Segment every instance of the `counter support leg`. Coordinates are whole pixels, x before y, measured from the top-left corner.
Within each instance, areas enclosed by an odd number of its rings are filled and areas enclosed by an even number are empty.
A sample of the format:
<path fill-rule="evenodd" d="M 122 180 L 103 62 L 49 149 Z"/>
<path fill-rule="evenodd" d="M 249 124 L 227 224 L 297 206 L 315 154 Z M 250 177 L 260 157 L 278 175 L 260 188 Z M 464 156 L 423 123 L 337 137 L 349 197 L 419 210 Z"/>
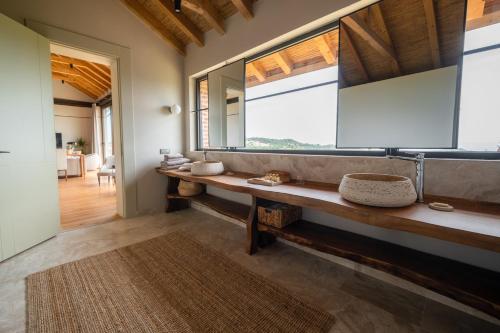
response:
<path fill-rule="evenodd" d="M 252 205 L 246 226 L 247 230 L 246 250 L 247 254 L 251 255 L 257 252 L 259 246 L 264 247 L 271 244 L 275 242 L 276 239 L 274 235 L 264 232 L 258 232 L 258 215 L 257 210 L 259 205 L 264 203 L 267 201 L 256 197 L 252 197 Z"/>
<path fill-rule="evenodd" d="M 179 184 L 179 178 L 173 177 L 168 177 L 167 191 L 166 210 L 167 213 L 176 211 L 186 209 L 190 207 L 190 199 L 174 198 L 170 198 L 169 199 L 168 194 L 173 194 L 177 193 L 177 189 Z"/>

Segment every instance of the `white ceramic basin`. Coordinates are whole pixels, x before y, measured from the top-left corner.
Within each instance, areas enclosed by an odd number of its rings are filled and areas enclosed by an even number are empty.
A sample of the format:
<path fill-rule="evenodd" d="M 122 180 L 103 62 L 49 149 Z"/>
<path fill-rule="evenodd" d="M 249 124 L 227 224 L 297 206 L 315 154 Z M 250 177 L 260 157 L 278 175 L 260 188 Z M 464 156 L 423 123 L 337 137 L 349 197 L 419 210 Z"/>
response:
<path fill-rule="evenodd" d="M 198 161 L 193 163 L 191 167 L 191 171 L 192 175 L 199 176 L 205 176 L 218 175 L 223 173 L 224 172 L 224 168 L 222 162 L 218 161 L 214 161 L 208 160 L 206 161 Z"/>
<path fill-rule="evenodd" d="M 412 204 L 417 200 L 417 195 L 412 181 L 406 177 L 393 175 L 366 173 L 353 173 L 344 175 L 339 188 L 339 192 L 343 198 L 349 201 L 370 206 L 385 207 L 404 207 Z"/>

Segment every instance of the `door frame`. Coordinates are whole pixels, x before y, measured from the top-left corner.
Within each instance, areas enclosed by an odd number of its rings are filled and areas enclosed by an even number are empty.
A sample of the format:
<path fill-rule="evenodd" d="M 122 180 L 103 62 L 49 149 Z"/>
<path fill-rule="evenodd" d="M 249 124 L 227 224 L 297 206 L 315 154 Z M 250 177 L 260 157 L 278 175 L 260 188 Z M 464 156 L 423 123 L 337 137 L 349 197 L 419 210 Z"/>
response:
<path fill-rule="evenodd" d="M 127 218 L 137 216 L 137 187 L 136 182 L 133 113 L 131 67 L 131 52 L 129 48 L 119 45 L 52 26 L 32 20 L 26 20 L 25 25 L 48 39 L 52 43 L 108 57 L 112 60 L 111 71 L 113 110 L 113 128 L 115 130 L 113 134 L 115 153 L 118 160 L 116 174 L 117 202 L 117 211 L 120 216 Z"/>

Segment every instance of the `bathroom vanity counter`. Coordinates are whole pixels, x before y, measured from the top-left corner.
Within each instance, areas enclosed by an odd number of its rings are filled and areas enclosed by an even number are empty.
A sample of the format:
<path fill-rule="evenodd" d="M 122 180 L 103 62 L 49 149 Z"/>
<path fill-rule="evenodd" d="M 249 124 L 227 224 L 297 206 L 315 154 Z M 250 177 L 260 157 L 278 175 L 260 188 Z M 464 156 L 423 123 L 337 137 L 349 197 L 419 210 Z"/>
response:
<path fill-rule="evenodd" d="M 273 187 L 249 184 L 246 179 L 256 176 L 251 174 L 237 173 L 230 175 L 208 176 L 193 176 L 190 172 L 157 170 L 167 176 L 210 185 L 232 191 L 249 194 L 255 197 L 319 210 L 363 223 L 385 228 L 399 230 L 480 248 L 500 252 L 500 205 L 485 203 L 473 202 L 465 200 L 428 196 L 425 200 L 447 202 L 455 207 L 454 212 L 443 212 L 430 209 L 426 204 L 417 203 L 411 206 L 402 208 L 383 208 L 371 207 L 352 203 L 343 199 L 338 192 L 338 185 L 334 184 L 307 182 L 301 184 L 291 183 Z"/>
<path fill-rule="evenodd" d="M 277 237 L 323 252 L 354 261 L 401 278 L 461 302 L 500 319 L 500 273 L 495 272 L 368 237 L 302 220 L 280 229 L 258 223 L 256 210 L 259 205 L 274 201 L 316 209 L 356 221 L 385 228 L 398 230 L 500 252 L 500 205 L 445 198 L 427 196 L 427 200 L 448 202 L 457 208 L 452 212 L 443 212 L 432 210 L 425 204 L 417 204 L 403 208 L 381 208 L 369 207 L 351 203 L 341 198 L 336 184 L 306 182 L 302 184 L 291 183 L 272 187 L 250 184 L 245 180 L 256 175 L 240 173 L 230 175 L 208 176 L 194 176 L 189 172 L 156 170 L 157 172 L 168 177 L 167 196 L 167 212 L 188 208 L 191 201 L 202 204 L 222 214 L 235 219 L 245 225 L 247 238 L 246 251 L 250 254 L 256 253 L 258 246 L 268 245 Z M 241 204 L 205 193 L 192 197 L 183 197 L 178 194 L 177 189 L 180 179 L 210 185 L 228 190 L 252 195 L 252 206 Z"/>

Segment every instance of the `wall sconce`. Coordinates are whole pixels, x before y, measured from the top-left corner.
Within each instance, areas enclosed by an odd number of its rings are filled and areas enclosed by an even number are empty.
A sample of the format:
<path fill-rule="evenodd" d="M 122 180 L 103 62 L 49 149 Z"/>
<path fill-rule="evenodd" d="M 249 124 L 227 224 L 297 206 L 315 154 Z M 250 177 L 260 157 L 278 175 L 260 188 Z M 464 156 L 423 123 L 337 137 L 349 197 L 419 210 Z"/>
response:
<path fill-rule="evenodd" d="M 180 106 L 177 104 L 173 104 L 172 106 L 168 107 L 167 107 L 170 112 L 170 113 L 175 115 L 180 114 L 182 110 Z"/>

